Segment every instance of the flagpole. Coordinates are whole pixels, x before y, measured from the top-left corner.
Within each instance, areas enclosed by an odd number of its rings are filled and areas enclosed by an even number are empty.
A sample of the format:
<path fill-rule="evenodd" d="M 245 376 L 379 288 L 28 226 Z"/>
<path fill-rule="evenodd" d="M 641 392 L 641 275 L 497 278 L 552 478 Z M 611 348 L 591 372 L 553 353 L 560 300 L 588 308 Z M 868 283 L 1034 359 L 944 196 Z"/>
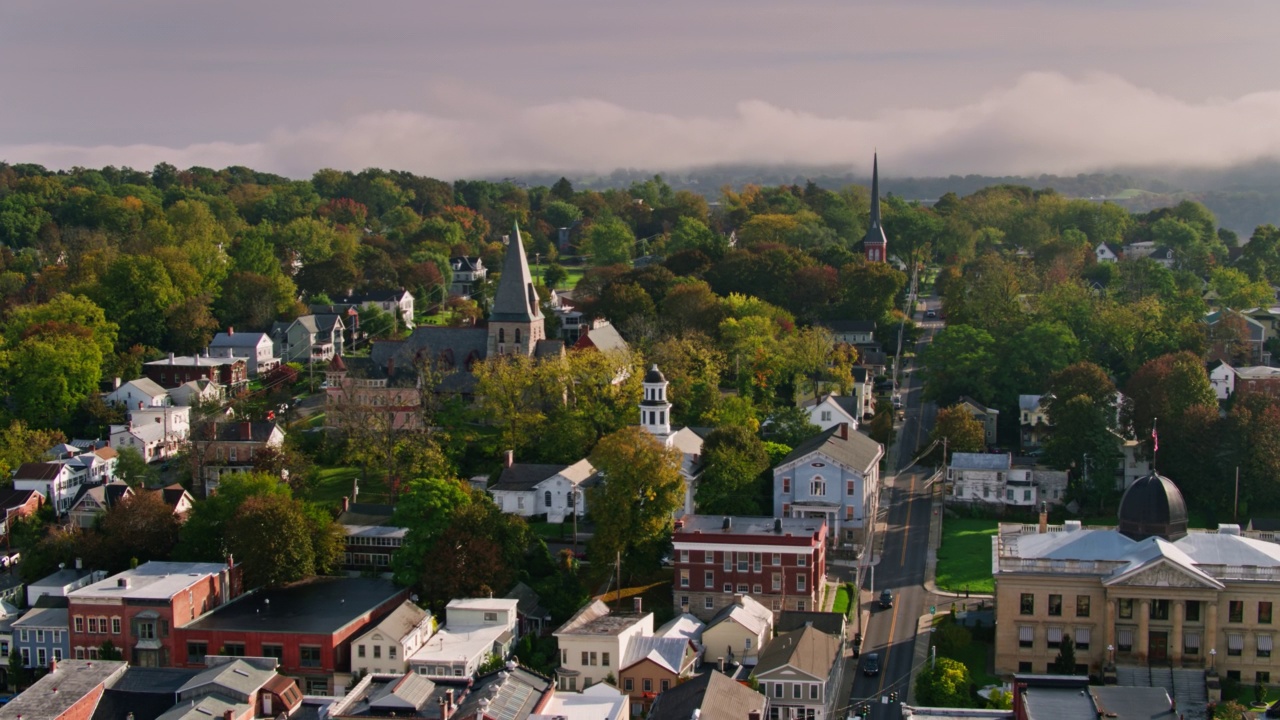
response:
<path fill-rule="evenodd" d="M 1158 445 L 1158 439 L 1157 428 L 1158 418 L 1153 417 L 1152 434 L 1153 445 L 1152 464 L 1152 470 L 1153 474 L 1157 472 L 1156 467 L 1156 463 L 1159 446 Z"/>

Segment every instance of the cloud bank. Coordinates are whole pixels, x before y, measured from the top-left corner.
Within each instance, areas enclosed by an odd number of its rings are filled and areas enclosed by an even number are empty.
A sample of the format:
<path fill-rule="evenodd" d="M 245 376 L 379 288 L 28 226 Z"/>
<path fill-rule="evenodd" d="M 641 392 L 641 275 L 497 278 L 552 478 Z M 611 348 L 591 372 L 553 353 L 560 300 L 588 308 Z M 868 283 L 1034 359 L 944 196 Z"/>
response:
<path fill-rule="evenodd" d="M 173 148 L 146 144 L 90 146 L 48 144 L 0 145 L 0 159 L 62 168 L 113 165 L 147 168 L 164 161 L 180 167 L 241 165 L 294 177 L 308 177 L 317 169 L 395 168 L 446 179 L 526 172 L 608 172 L 618 168 L 669 170 L 735 163 L 868 166 L 872 148 L 878 149 L 890 175 L 1077 173 L 1126 166 L 1222 167 L 1263 158 L 1280 158 L 1280 90 L 1192 103 L 1142 88 L 1111 74 L 1074 78 L 1055 73 L 1029 73 L 971 103 L 941 110 L 868 108 L 866 117 L 824 117 L 757 100 L 742 101 L 728 117 L 683 117 L 588 99 L 516 108 L 464 119 L 401 111 L 368 112 L 343 120 L 274 130 L 259 141 L 247 143 L 208 142 Z"/>

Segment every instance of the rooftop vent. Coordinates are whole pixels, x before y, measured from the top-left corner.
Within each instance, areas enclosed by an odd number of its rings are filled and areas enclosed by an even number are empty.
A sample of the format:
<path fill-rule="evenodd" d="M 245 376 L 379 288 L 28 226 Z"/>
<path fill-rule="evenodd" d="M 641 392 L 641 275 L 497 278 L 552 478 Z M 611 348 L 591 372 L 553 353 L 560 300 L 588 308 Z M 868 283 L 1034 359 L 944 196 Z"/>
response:
<path fill-rule="evenodd" d="M 1220 524 L 1218 528 L 1218 534 L 1238 536 L 1241 534 L 1241 527 L 1237 524 Z"/>
<path fill-rule="evenodd" d="M 1079 520 L 1066 520 L 1063 524 L 1063 532 L 1075 532 L 1082 529 L 1082 522 Z"/>
<path fill-rule="evenodd" d="M 727 516 L 726 515 L 723 519 L 722 529 L 727 530 L 732 530 L 732 518 Z"/>
<path fill-rule="evenodd" d="M 783 526 L 781 518 L 774 518 L 773 531 L 780 534 Z"/>
<path fill-rule="evenodd" d="M 117 588 L 130 588 L 130 579 L 126 577 L 122 578 L 117 578 Z"/>

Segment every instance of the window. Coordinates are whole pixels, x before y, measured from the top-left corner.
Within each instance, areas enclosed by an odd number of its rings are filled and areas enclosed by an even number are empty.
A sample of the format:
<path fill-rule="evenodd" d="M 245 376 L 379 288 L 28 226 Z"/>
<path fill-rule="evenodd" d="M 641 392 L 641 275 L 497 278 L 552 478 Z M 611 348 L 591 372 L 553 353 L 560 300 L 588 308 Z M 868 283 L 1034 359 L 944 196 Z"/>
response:
<path fill-rule="evenodd" d="M 1133 646 L 1134 630 L 1131 628 L 1119 628 L 1117 631 L 1117 650 L 1121 652 L 1131 652 Z"/>
<path fill-rule="evenodd" d="M 752 571 L 757 573 L 761 572 L 762 568 L 762 553 L 753 553 L 752 560 Z"/>
<path fill-rule="evenodd" d="M 1090 595 L 1077 595 L 1076 606 L 1076 617 L 1090 617 Z"/>
<path fill-rule="evenodd" d="M 1151 619 L 1162 620 L 1169 620 L 1170 601 L 1166 599 L 1155 599 L 1150 602 L 1149 611 L 1149 615 Z"/>
<path fill-rule="evenodd" d="M 544 503 L 545 507 L 550 508 L 552 505 L 552 496 L 551 491 L 547 490 L 548 491 L 544 491 Z"/>
<path fill-rule="evenodd" d="M 802 592 L 806 591 L 807 587 L 807 577 L 802 574 L 796 576 L 796 589 L 798 592 Z"/>
<path fill-rule="evenodd" d="M 791 683 L 792 693 L 792 699 L 800 699 L 802 696 L 802 689 L 800 683 Z"/>
<path fill-rule="evenodd" d="M 590 654 L 590 665 L 595 667 L 598 663 L 598 656 L 597 652 L 593 651 Z"/>
<path fill-rule="evenodd" d="M 1047 646 L 1051 649 L 1056 649 L 1060 647 L 1063 636 L 1063 630 L 1059 627 L 1048 627 L 1046 633 Z"/>
<path fill-rule="evenodd" d="M 85 648 L 78 646 L 75 649 L 75 659 L 80 660 L 85 659 Z"/>
<path fill-rule="evenodd" d="M 203 641 L 199 642 L 192 641 L 187 643 L 187 654 L 189 663 L 204 664 L 207 653 L 207 643 Z"/>
<path fill-rule="evenodd" d="M 1270 658 L 1272 653 L 1272 639 L 1271 635 L 1258 635 L 1256 638 L 1256 656 L 1260 658 Z"/>
<path fill-rule="evenodd" d="M 750 559 L 748 554 L 744 552 L 739 552 L 736 559 L 738 572 L 747 572 L 749 569 L 749 565 Z"/>
<path fill-rule="evenodd" d="M 78 633 L 84 632 L 84 616 L 75 616 L 73 620 L 74 624 L 74 631 Z"/>
<path fill-rule="evenodd" d="M 1022 661 L 1017 665 L 1019 666 L 1018 673 L 1029 673 L 1033 672 L 1033 667 L 1031 662 Z"/>
<path fill-rule="evenodd" d="M 652 692 L 652 678 L 643 678 L 643 688 L 644 692 Z"/>
<path fill-rule="evenodd" d="M 321 667 L 321 650 L 319 646 L 302 646 L 299 648 L 300 656 L 300 666 L 306 668 L 317 668 Z M 460 668 L 455 668 L 455 671 L 460 671 Z"/>
<path fill-rule="evenodd" d="M 136 634 L 139 639 L 143 639 L 152 640 L 156 639 L 156 628 L 154 622 L 137 622 Z M 105 633 L 105 621 L 102 626 Z"/>
<path fill-rule="evenodd" d="M 1243 634 L 1228 634 L 1228 656 L 1241 656 L 1243 649 Z"/>
<path fill-rule="evenodd" d="M 819 695 L 818 691 L 819 687 L 816 683 L 809 685 L 809 700 L 817 700 Z"/>
<path fill-rule="evenodd" d="M 604 667 L 610 667 L 610 652 L 602 652 L 601 661 L 602 659 L 601 665 Z"/>
<path fill-rule="evenodd" d="M 825 422 L 829 422 L 831 419 L 831 415 L 832 415 L 831 411 L 824 410 L 820 412 L 820 421 Z"/>
<path fill-rule="evenodd" d="M 680 562 L 684 563 L 688 563 L 690 559 L 690 555 L 688 550 L 679 550 L 679 558 Z"/>
<path fill-rule="evenodd" d="M 485 622 L 490 622 L 490 623 L 498 621 L 498 613 L 494 612 L 486 612 L 483 617 Z"/>
<path fill-rule="evenodd" d="M 1270 683 L 1270 675 L 1269 671 L 1255 671 L 1255 683 L 1258 684 L 1266 685 Z"/>
<path fill-rule="evenodd" d="M 1200 622 L 1200 601 L 1189 600 L 1185 602 L 1185 622 Z"/>
<path fill-rule="evenodd" d="M 737 586 L 737 593 L 745 595 L 749 592 L 748 585 L 744 583 Z"/>
<path fill-rule="evenodd" d="M 791 482 L 791 478 L 784 477 L 782 480 L 782 492 L 785 494 L 791 492 L 790 486 Z"/>
<path fill-rule="evenodd" d="M 772 566 L 781 566 L 781 554 L 775 552 L 772 556 Z"/>
<path fill-rule="evenodd" d="M 797 603 L 796 610 L 799 612 L 805 612 L 807 609 L 806 601 L 800 599 Z"/>
<path fill-rule="evenodd" d="M 762 585 L 757 583 L 753 585 L 753 589 L 752 591 L 754 595 L 759 595 L 763 593 Z"/>
<path fill-rule="evenodd" d="M 220 654 L 235 657 L 241 657 L 245 656 L 245 644 L 242 642 L 226 642 L 223 646 Z"/>
<path fill-rule="evenodd" d="M 358 646 L 357 647 L 357 657 L 362 658 L 366 657 L 366 648 L 363 644 Z"/>
<path fill-rule="evenodd" d="M 783 684 L 779 682 L 780 683 L 773 683 L 773 696 L 776 698 L 784 698 L 784 688 Z"/>
<path fill-rule="evenodd" d="M 665 692 L 665 691 L 669 689 L 670 685 L 670 681 L 665 679 L 660 681 L 660 685 L 661 691 Z"/>
<path fill-rule="evenodd" d="M 782 573 L 774 573 L 772 577 L 772 590 L 776 592 L 781 591 L 782 587 Z"/>
<path fill-rule="evenodd" d="M 733 591 L 731 583 L 724 583 L 722 587 L 724 593 L 732 593 Z"/>
<path fill-rule="evenodd" d="M 1272 624 L 1272 601 L 1262 601 L 1258 603 L 1258 609 L 1257 620 L 1258 624 Z"/>
<path fill-rule="evenodd" d="M 1006 498 L 1009 502 L 1014 500 L 1014 490 L 1010 488 L 1006 490 Z"/>
<path fill-rule="evenodd" d="M 624 688 L 624 692 L 628 693 L 633 692 L 634 684 L 632 678 L 624 678 L 623 682 Z"/>
<path fill-rule="evenodd" d="M 797 555 L 797 566 L 804 567 L 808 565 L 808 555 Z"/>
<path fill-rule="evenodd" d="M 1229 622 L 1234 623 L 1239 623 L 1243 622 L 1243 601 L 1229 601 Z"/>
<path fill-rule="evenodd" d="M 685 588 L 690 587 L 689 572 L 687 569 L 682 569 L 680 572 L 680 587 Z"/>
<path fill-rule="evenodd" d="M 710 589 L 714 587 L 714 573 L 711 571 L 706 571 L 704 574 L 704 586 L 706 589 Z"/>
<path fill-rule="evenodd" d="M 681 608 L 688 608 L 689 604 L 689 595 L 680 595 L 680 604 Z"/>
<path fill-rule="evenodd" d="M 1091 630 L 1088 628 L 1076 628 L 1075 635 L 1076 648 L 1079 650 L 1088 650 L 1091 643 Z"/>
<path fill-rule="evenodd" d="M 45 640 L 45 633 L 43 629 L 37 628 L 36 631 L 36 643 L 43 643 Z"/>
<path fill-rule="evenodd" d="M 373 648 L 373 658 L 377 659 L 381 659 L 381 646 L 375 645 Z"/>
<path fill-rule="evenodd" d="M 855 495 L 855 481 L 849 480 L 847 482 L 847 486 L 846 495 L 851 496 Z"/>
<path fill-rule="evenodd" d="M 1118 600 L 1118 614 L 1120 618 L 1129 619 L 1133 618 L 1133 603 L 1132 599 L 1124 598 Z"/>
<path fill-rule="evenodd" d="M 29 631 L 25 628 L 20 631 L 20 640 L 25 643 L 30 641 L 29 635 Z"/>
<path fill-rule="evenodd" d="M 1018 647 L 1026 647 L 1024 648 L 1036 647 L 1036 629 L 1029 625 L 1024 625 L 1018 628 Z"/>
<path fill-rule="evenodd" d="M 714 564 L 714 552 L 710 551 L 706 551 L 704 554 L 704 563 L 709 564 Z"/>
<path fill-rule="evenodd" d="M 96 617 L 89 617 L 88 620 L 88 633 L 92 634 L 96 634 L 98 631 L 98 623 Z"/>
<path fill-rule="evenodd" d="M 1048 601 L 1048 616 L 1062 616 L 1062 595 L 1058 594 L 1050 594 Z"/>
<path fill-rule="evenodd" d="M 31 667 L 30 652 L 30 648 L 24 647 L 20 649 L 21 656 L 23 665 L 27 667 Z"/>
<path fill-rule="evenodd" d="M 1020 597 L 1020 615 L 1034 615 L 1034 595 L 1030 593 L 1022 593 Z"/>
<path fill-rule="evenodd" d="M 1200 634 L 1197 632 L 1187 632 L 1184 636 L 1184 654 L 1189 655 L 1198 655 L 1200 648 Z"/>
<path fill-rule="evenodd" d="M 589 666 L 589 651 L 581 651 L 581 666 Z"/>
<path fill-rule="evenodd" d="M 264 643 L 261 647 L 261 656 L 275 658 L 278 662 L 282 662 L 283 658 L 283 645 L 279 644 L 268 644 Z M 394 659 L 394 648 L 392 648 L 392 656 Z"/>
<path fill-rule="evenodd" d="M 812 480 L 810 484 L 810 495 L 815 496 L 825 496 L 826 492 L 826 485 L 825 480 L 820 477 L 817 477 Z"/>
<path fill-rule="evenodd" d="M 704 597 L 704 609 L 708 610 L 712 610 L 714 608 L 714 604 L 713 600 L 711 596 Z"/>
<path fill-rule="evenodd" d="M 121 618 L 117 616 L 111 618 L 111 633 L 117 635 L 121 634 Z"/>
<path fill-rule="evenodd" d="M 37 649 L 37 667 L 45 667 L 47 664 L 47 651 L 45 647 L 41 647 Z"/>
<path fill-rule="evenodd" d="M 732 571 L 733 567 L 732 560 L 732 553 L 728 551 L 722 552 L 723 567 L 723 571 L 727 573 Z"/>

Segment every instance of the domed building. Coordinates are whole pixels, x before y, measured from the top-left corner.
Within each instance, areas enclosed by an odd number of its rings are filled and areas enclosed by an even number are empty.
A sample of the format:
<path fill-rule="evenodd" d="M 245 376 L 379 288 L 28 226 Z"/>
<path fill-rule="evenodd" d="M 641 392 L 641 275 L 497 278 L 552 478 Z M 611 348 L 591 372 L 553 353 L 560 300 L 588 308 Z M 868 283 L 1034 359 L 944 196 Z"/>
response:
<path fill-rule="evenodd" d="M 1074 641 L 1078 672 L 1098 674 L 1107 666 L 1164 667 L 1197 675 L 1210 668 L 1246 683 L 1270 683 L 1275 671 L 1280 679 L 1280 660 L 1272 657 L 1277 618 L 1273 616 L 1274 604 L 1280 597 L 1280 547 L 1270 533 L 1242 532 L 1238 525 L 1224 524 L 1213 530 L 1188 529 L 1186 502 L 1176 485 L 1168 478 L 1154 473 L 1136 480 L 1121 499 L 1116 527 L 1083 527 L 1079 520 L 1050 527 L 1042 514 L 1039 524 L 1002 524 L 992 544 L 997 618 L 996 665 L 997 672 L 1048 673 L 1065 637 Z"/>

